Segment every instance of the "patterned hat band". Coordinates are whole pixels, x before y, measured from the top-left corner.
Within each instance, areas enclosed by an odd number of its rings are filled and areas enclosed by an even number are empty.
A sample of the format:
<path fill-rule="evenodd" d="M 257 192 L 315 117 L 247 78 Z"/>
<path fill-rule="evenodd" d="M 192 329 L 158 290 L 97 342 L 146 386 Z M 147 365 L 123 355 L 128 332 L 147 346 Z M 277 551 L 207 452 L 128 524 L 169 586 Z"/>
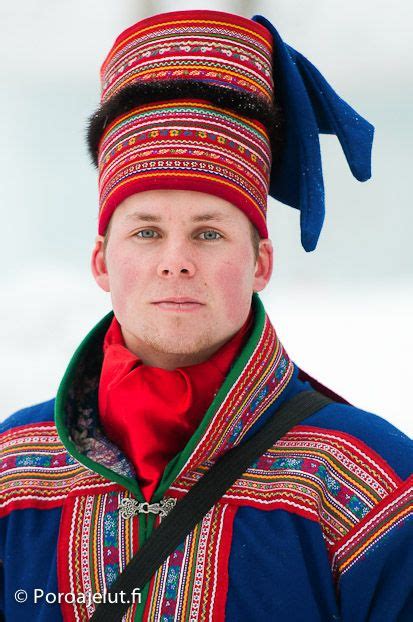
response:
<path fill-rule="evenodd" d="M 273 99 L 273 42 L 271 34 L 265 27 L 247 18 L 223 12 L 207 10 L 178 11 L 156 15 L 140 21 L 119 35 L 101 67 L 102 104 L 130 84 L 188 79 L 230 88 L 257 96 L 271 103 Z"/>
<path fill-rule="evenodd" d="M 103 235 L 115 209 L 123 200 L 135 193 L 155 189 L 178 189 L 193 190 L 215 195 L 228 201 L 243 211 L 256 227 L 261 237 L 268 237 L 266 222 L 266 209 L 271 167 L 271 149 L 269 136 L 264 126 L 258 121 L 238 115 L 230 110 L 217 107 L 207 101 L 192 99 L 182 99 L 142 105 L 115 119 L 105 130 L 99 145 L 98 157 L 100 206 L 99 219 L 99 233 Z"/>

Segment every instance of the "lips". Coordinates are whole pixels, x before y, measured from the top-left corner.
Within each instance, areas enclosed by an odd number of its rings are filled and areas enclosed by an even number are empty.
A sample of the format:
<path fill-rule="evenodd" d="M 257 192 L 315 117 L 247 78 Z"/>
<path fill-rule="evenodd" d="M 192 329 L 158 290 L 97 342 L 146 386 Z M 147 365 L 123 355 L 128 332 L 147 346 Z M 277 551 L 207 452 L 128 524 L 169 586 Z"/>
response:
<path fill-rule="evenodd" d="M 157 304 L 167 302 L 178 304 L 194 303 L 199 304 L 204 304 L 200 301 L 189 297 L 170 297 L 166 298 L 154 301 L 154 304 Z"/>
<path fill-rule="evenodd" d="M 152 303 L 159 309 L 170 311 L 180 312 L 187 311 L 195 311 L 199 309 L 205 305 L 200 301 L 193 298 L 187 297 L 169 297 L 163 299 L 157 300 Z"/>

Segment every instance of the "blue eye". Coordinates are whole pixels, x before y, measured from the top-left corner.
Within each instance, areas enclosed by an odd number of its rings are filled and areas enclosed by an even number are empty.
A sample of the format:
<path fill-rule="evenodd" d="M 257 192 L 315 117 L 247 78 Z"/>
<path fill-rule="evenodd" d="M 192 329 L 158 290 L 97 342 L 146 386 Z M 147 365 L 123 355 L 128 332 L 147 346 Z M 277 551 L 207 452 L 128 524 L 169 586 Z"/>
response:
<path fill-rule="evenodd" d="M 145 239 L 152 239 L 157 236 L 157 232 L 151 229 L 145 229 L 136 233 L 136 236 Z"/>
<path fill-rule="evenodd" d="M 213 230 L 208 230 L 210 231 L 206 231 L 200 234 L 200 236 L 205 236 L 203 239 L 211 241 L 217 240 L 222 237 L 218 232 Z"/>

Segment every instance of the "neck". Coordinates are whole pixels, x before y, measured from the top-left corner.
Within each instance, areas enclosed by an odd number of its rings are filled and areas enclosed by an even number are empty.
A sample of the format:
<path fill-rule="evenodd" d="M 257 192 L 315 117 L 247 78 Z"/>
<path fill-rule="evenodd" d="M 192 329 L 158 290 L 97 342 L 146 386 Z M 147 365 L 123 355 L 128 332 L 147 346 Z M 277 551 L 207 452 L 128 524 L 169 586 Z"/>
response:
<path fill-rule="evenodd" d="M 231 334 L 225 339 L 205 348 L 192 352 L 167 352 L 159 350 L 151 344 L 146 343 L 129 334 L 125 329 L 121 328 L 126 347 L 141 360 L 144 365 L 169 370 L 199 364 L 204 362 L 210 358 L 227 342 L 233 337 L 235 333 Z"/>

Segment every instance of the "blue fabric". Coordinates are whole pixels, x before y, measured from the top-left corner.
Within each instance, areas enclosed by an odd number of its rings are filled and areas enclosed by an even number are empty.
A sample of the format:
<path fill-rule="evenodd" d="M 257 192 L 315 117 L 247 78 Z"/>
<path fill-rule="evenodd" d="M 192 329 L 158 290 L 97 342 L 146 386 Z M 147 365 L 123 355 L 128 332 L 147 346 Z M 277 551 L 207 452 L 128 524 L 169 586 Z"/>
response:
<path fill-rule="evenodd" d="M 314 621 L 341 620 L 345 622 L 406 622 L 413 617 L 413 578 L 412 521 L 406 520 L 375 544 L 372 550 L 346 572 L 339 583 L 339 593 L 334 587 L 325 543 L 319 523 L 283 510 L 265 511 L 249 507 L 240 507 L 235 517 L 229 563 L 229 586 L 226 607 L 226 620 L 230 622 L 252 622 L 264 620 L 305 620 Z M 34 588 L 41 588 L 47 593 L 57 593 L 56 551 L 61 513 L 61 508 L 45 510 L 28 509 L 13 511 L 0 521 L 0 556 L 6 569 L 2 584 L 0 572 L 0 606 L 7 622 L 39 621 L 51 622 L 63 620 L 58 603 L 48 604 L 42 599 L 34 606 L 32 596 Z M 325 407 L 306 421 L 306 425 L 313 425 L 319 428 L 341 430 L 361 440 L 380 454 L 402 478 L 410 474 L 412 461 L 412 444 L 403 434 L 379 417 L 346 405 L 335 404 Z M 54 400 L 21 410 L 2 423 L 2 431 L 18 425 L 52 420 Z M 283 399 L 310 386 L 295 375 Z M 21 588 L 30 594 L 26 605 L 14 601 L 14 591 Z"/>
<path fill-rule="evenodd" d="M 374 450 L 383 460 L 389 464 L 400 478 L 404 480 L 411 475 L 413 462 L 413 444 L 410 438 L 381 417 L 345 404 L 336 404 L 323 409 L 306 420 L 306 424 L 331 430 L 346 432 L 366 444 L 369 448 Z"/>
<path fill-rule="evenodd" d="M 36 423 L 41 422 L 54 421 L 54 410 L 55 398 L 51 399 L 51 400 L 27 407 L 20 410 L 11 415 L 2 422 L 0 422 L 0 434 L 20 425 L 24 425 L 27 423 Z"/>
<path fill-rule="evenodd" d="M 325 429 L 334 430 L 347 433 L 366 444 L 369 448 L 374 450 L 386 462 L 391 465 L 398 476 L 403 480 L 410 476 L 413 463 L 413 444 L 411 439 L 390 423 L 381 417 L 350 405 L 341 403 L 333 403 L 321 409 L 316 413 L 306 419 L 305 424 Z M 301 381 L 298 377 L 299 369 L 295 367 L 293 378 L 286 390 L 277 401 L 276 408 L 280 407 L 282 403 L 300 392 L 312 389 L 311 383 Z M 254 427 L 245 436 L 246 440 L 256 433 L 273 414 L 273 410 L 269 408 L 263 415 Z"/>
<path fill-rule="evenodd" d="M 41 589 L 46 593 L 57 594 L 58 590 L 56 557 L 57 553 L 57 542 L 60 522 L 61 508 L 55 508 L 46 510 L 28 509 L 15 511 L 0 520 L 0 558 L 4 563 L 5 571 L 3 581 L 0 585 L 0 601 L 6 622 L 26 622 L 33 619 L 37 622 L 60 622 L 62 617 L 59 603 L 47 603 L 44 597 L 40 598 L 34 604 L 34 589 Z M 27 593 L 28 597 L 26 602 L 17 602 L 14 597 L 15 591 L 23 588 Z"/>
<path fill-rule="evenodd" d="M 315 249 L 323 224 L 325 212 L 325 200 L 319 137 L 319 133 L 332 134 L 337 135 L 352 173 L 360 182 L 371 178 L 371 153 L 374 130 L 373 126 L 342 99 L 338 95 L 312 63 L 290 46 L 284 43 L 274 26 L 264 16 L 256 15 L 252 19 L 266 27 L 272 34 L 274 42 L 274 83 L 285 117 L 285 142 L 281 160 L 271 171 L 270 187 L 269 192 L 271 196 L 288 205 L 300 210 L 301 242 L 307 252 Z"/>
<path fill-rule="evenodd" d="M 248 622 L 252 620 L 297 620 L 323 621 L 340 619 L 328 558 L 320 526 L 310 521 L 282 510 L 267 512 L 247 507 L 243 507 L 238 510 L 234 521 L 232 546 L 229 563 L 229 572 L 230 580 L 226 610 L 226 619 L 235 622 Z"/>
<path fill-rule="evenodd" d="M 411 622 L 413 618 L 413 518 L 411 514 L 398 528 L 394 529 L 369 551 L 366 556 L 341 578 L 339 587 L 343 620 L 351 620 L 351 622 L 362 622 L 366 620 L 370 622 Z"/>
<path fill-rule="evenodd" d="M 340 620 L 352 622 L 410 622 L 413 618 L 413 550 L 412 544 L 413 520 L 408 520 L 397 530 L 393 530 L 362 560 L 345 574 L 339 585 L 339 593 L 336 597 L 323 538 L 318 524 L 281 510 L 274 512 L 264 512 L 251 508 L 245 507 L 238 510 L 234 523 L 232 544 L 229 566 L 230 579 L 226 609 L 226 619 L 232 622 L 248 622 L 252 620 L 302 620 L 317 621 Z"/>

